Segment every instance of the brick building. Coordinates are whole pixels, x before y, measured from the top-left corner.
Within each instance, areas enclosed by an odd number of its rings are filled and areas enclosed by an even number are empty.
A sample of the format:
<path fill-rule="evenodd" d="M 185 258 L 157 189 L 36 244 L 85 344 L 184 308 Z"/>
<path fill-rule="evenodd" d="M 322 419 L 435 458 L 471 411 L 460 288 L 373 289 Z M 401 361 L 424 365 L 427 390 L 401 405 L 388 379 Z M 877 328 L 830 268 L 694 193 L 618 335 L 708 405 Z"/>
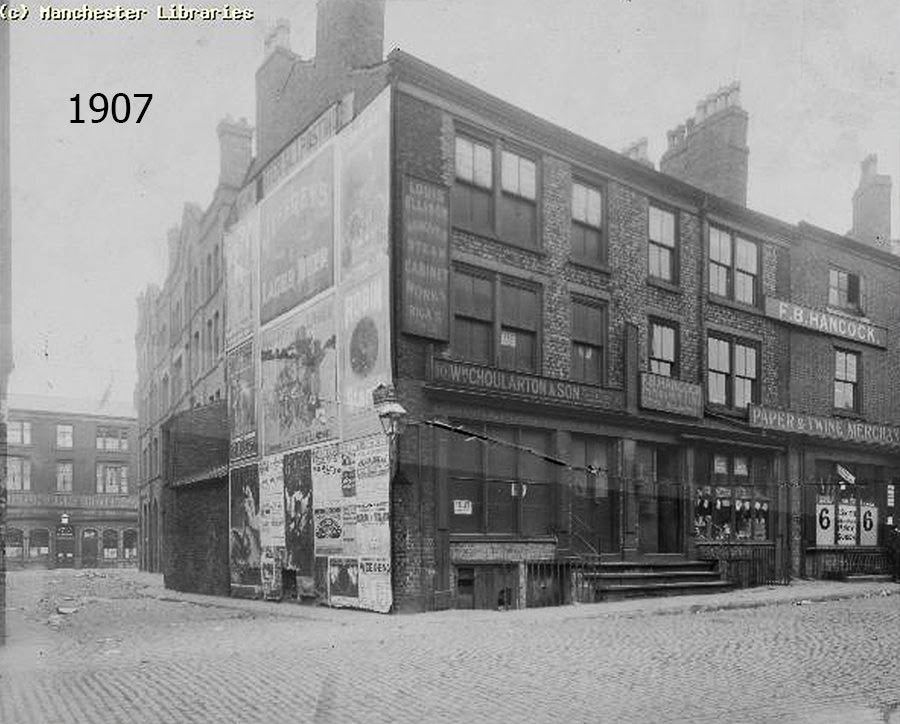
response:
<path fill-rule="evenodd" d="M 867 568 L 876 571 L 883 561 L 882 529 L 893 524 L 893 482 L 900 442 L 891 358 L 897 354 L 896 259 L 877 247 L 891 232 L 854 221 L 855 238 L 786 223 L 746 208 L 748 118 L 733 84 L 702 100 L 691 119 L 671 132 L 658 173 L 637 148 L 618 154 L 521 110 L 399 50 L 383 59 L 383 2 L 320 0 L 315 59 L 291 53 L 286 23 L 272 31 L 257 79 L 256 152 L 226 229 L 230 572 L 232 594 L 288 596 L 377 610 L 540 605 L 547 600 L 568 600 L 576 571 L 613 575 L 628 585 L 666 565 L 692 580 L 691 560 L 716 561 L 724 575 L 742 583 Z M 384 434 L 371 392 L 392 383 L 407 414 L 401 428 Z M 861 215 L 888 195 L 867 192 L 875 168 L 864 169 Z M 832 537 L 817 532 L 828 518 Z"/>
<path fill-rule="evenodd" d="M 6 560 L 9 567 L 87 567 L 135 565 L 137 561 L 137 497 L 134 491 L 135 468 L 136 420 L 126 414 L 95 414 L 80 412 L 83 407 L 63 404 L 65 400 L 53 399 L 54 410 L 49 410 L 32 396 L 13 397 L 9 413 L 6 476 L 8 491 L 7 525 L 5 539 Z"/>
<path fill-rule="evenodd" d="M 138 378 L 135 394 L 139 433 L 139 498 L 141 549 L 140 565 L 143 570 L 161 571 L 163 567 L 164 525 L 164 456 L 162 426 L 174 414 L 200 406 L 212 404 L 225 399 L 224 353 L 223 228 L 250 161 L 252 130 L 245 121 L 235 121 L 229 118 L 221 121 L 217 128 L 220 145 L 220 175 L 211 203 L 204 211 L 192 203 L 185 205 L 180 225 L 170 230 L 168 236 L 168 272 L 162 287 L 151 283 L 138 298 L 138 327 L 135 339 Z"/>

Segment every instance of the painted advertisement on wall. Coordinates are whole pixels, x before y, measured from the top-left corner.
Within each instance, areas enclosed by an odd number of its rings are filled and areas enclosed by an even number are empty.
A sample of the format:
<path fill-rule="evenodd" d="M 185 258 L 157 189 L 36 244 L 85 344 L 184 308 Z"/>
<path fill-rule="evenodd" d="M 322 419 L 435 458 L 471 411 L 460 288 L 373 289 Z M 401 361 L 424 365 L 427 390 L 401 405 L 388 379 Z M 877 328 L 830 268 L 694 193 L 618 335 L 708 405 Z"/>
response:
<path fill-rule="evenodd" d="M 302 309 L 276 325 L 261 332 L 260 343 L 263 446 L 267 455 L 337 438 L 339 433 L 336 363 L 336 339 L 333 315 L 333 298 L 329 296 L 308 307 Z"/>
<path fill-rule="evenodd" d="M 230 460 L 234 461 L 244 458 L 255 456 L 258 450 L 257 437 L 256 394 L 256 379 L 252 339 L 229 353 L 226 358 L 228 406 L 230 445 Z"/>
<path fill-rule="evenodd" d="M 226 283 L 225 342 L 229 349 L 250 335 L 254 331 L 257 315 L 258 259 L 259 231 L 259 209 L 254 206 L 225 234 L 223 244 L 225 257 Z"/>
<path fill-rule="evenodd" d="M 260 221 L 260 323 L 264 324 L 330 287 L 334 278 L 333 241 L 334 237 L 333 186 L 333 149 L 329 147 L 296 172 L 261 204 Z"/>
<path fill-rule="evenodd" d="M 285 568 L 296 571 L 298 592 L 301 596 L 312 595 L 315 549 L 313 506 L 312 450 L 302 450 L 285 455 L 283 460 L 285 531 Z"/>
<path fill-rule="evenodd" d="M 261 547 L 259 521 L 259 491 L 257 466 L 255 464 L 230 470 L 230 567 L 232 584 L 243 585 L 259 585 L 260 579 Z"/>
<path fill-rule="evenodd" d="M 381 431 L 380 421 L 373 407 L 372 392 L 379 384 L 391 382 L 390 343 L 389 281 L 387 273 L 380 272 L 353 282 L 345 281 L 341 286 L 339 297 L 340 338 L 340 383 L 342 438 L 346 440 Z"/>
<path fill-rule="evenodd" d="M 360 270 L 370 270 L 374 264 L 387 266 L 389 228 L 390 162 L 390 87 L 367 106 L 339 135 L 340 149 L 340 202 L 341 214 L 340 249 L 341 279 L 347 279 Z"/>

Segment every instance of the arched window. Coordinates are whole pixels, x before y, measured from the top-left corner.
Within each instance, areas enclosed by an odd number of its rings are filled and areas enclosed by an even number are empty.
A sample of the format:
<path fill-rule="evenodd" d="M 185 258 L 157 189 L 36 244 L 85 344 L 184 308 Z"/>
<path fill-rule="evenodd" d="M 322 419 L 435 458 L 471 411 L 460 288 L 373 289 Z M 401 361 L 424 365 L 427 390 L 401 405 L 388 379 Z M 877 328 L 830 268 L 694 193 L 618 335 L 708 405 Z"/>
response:
<path fill-rule="evenodd" d="M 130 560 L 137 558 L 137 535 L 136 531 L 132 529 L 128 529 L 123 532 L 123 558 Z"/>
<path fill-rule="evenodd" d="M 49 556 L 49 530 L 45 529 L 35 529 L 30 532 L 29 551 L 29 557 L 33 559 Z"/>
<path fill-rule="evenodd" d="M 5 552 L 7 560 L 12 561 L 22 561 L 24 551 L 23 544 L 23 531 L 15 528 L 9 528 L 6 533 L 4 538 Z"/>
<path fill-rule="evenodd" d="M 103 556 L 104 560 L 114 560 L 118 558 L 118 532 L 115 530 L 108 529 L 103 532 L 102 538 L 103 546 Z"/>

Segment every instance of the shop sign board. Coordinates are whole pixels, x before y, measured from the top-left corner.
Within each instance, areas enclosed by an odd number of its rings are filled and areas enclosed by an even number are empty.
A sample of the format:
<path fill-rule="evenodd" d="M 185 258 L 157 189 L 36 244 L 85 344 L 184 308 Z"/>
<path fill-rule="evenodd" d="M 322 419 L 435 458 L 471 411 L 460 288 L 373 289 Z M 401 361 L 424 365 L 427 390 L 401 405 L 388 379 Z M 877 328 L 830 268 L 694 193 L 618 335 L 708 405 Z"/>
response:
<path fill-rule="evenodd" d="M 703 400 L 702 387 L 697 384 L 690 383 L 664 376 L 645 372 L 641 374 L 641 406 L 646 409 L 651 409 L 700 419 L 703 415 Z"/>
<path fill-rule="evenodd" d="M 842 503 L 837 505 L 837 544 L 845 546 L 853 546 L 857 544 L 857 506 L 854 504 L 844 504 Z"/>
<path fill-rule="evenodd" d="M 878 543 L 878 509 L 875 505 L 863 503 L 860 507 L 860 546 L 876 546 Z"/>
<path fill-rule="evenodd" d="M 835 523 L 836 517 L 834 504 L 818 503 L 816 507 L 816 546 L 830 546 L 835 544 Z"/>
<path fill-rule="evenodd" d="M 556 403 L 606 409 L 622 408 L 625 399 L 621 391 L 557 379 L 481 366 L 474 364 L 438 358 L 432 360 L 431 382 L 468 391 L 491 393 L 518 397 L 534 403 Z"/>
<path fill-rule="evenodd" d="M 449 290 L 449 191 L 446 187 L 404 176 L 403 183 L 403 203 L 402 294 L 403 328 L 406 333 L 442 341 L 449 340 L 450 295 Z"/>
<path fill-rule="evenodd" d="M 877 423 L 866 423 L 844 418 L 820 416 L 768 408 L 756 405 L 749 405 L 749 423 L 752 427 L 840 440 L 847 442 L 857 442 L 896 446 L 900 446 L 900 427 Z"/>
<path fill-rule="evenodd" d="M 766 316 L 791 325 L 881 348 L 887 348 L 887 329 L 859 319 L 829 312 L 816 310 L 771 297 L 765 299 L 765 312 Z"/>

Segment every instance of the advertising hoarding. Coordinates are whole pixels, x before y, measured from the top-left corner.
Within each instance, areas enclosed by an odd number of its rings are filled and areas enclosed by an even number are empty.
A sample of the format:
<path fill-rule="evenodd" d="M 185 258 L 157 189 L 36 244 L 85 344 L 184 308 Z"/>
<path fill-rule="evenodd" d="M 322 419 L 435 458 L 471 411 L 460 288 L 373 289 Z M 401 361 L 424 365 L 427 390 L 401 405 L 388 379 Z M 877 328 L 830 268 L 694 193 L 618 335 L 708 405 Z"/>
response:
<path fill-rule="evenodd" d="M 263 457 L 259 464 L 259 518 L 260 542 L 262 547 L 276 549 L 285 547 L 284 483 L 283 476 L 282 458 L 280 454 Z"/>
<path fill-rule="evenodd" d="M 259 209 L 254 206 L 225 234 L 223 243 L 225 256 L 226 286 L 225 343 L 228 350 L 252 334 L 255 328 L 257 316 L 259 228 Z"/>
<path fill-rule="evenodd" d="M 259 585 L 260 577 L 261 550 L 259 520 L 259 490 L 257 465 L 254 464 L 231 470 L 229 491 L 230 509 L 230 567 L 232 584 L 247 585 Z"/>
<path fill-rule="evenodd" d="M 266 455 L 339 437 L 339 422 L 337 408 L 336 343 L 332 297 L 328 296 L 294 314 L 260 333 L 261 386 L 263 421 L 263 444 Z"/>
<path fill-rule="evenodd" d="M 312 460 L 312 450 L 302 450 L 284 455 L 283 463 L 285 530 L 285 568 L 296 571 L 298 578 L 298 591 L 308 593 L 312 585 L 312 578 L 314 574 L 314 539 Z M 300 577 L 306 577 L 305 585 L 301 585 Z"/>
<path fill-rule="evenodd" d="M 256 371 L 252 340 L 228 353 L 226 359 L 230 454 L 231 461 L 254 456 L 258 453 L 257 434 L 256 389 Z"/>
<path fill-rule="evenodd" d="M 297 171 L 269 197 L 262 202 L 260 213 L 260 323 L 264 324 L 332 286 L 334 277 L 333 240 L 334 236 L 333 163 L 333 149 L 329 147 Z"/>

